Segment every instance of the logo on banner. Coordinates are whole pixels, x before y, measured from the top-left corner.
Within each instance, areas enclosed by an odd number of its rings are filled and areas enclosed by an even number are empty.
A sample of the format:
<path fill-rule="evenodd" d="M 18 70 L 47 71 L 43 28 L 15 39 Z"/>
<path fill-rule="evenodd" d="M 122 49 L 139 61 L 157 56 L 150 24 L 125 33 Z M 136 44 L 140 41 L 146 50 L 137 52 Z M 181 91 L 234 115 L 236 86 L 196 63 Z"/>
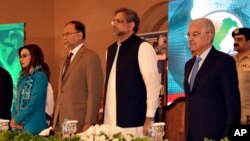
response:
<path fill-rule="evenodd" d="M 213 21 L 215 28 L 216 32 L 213 44 L 217 50 L 219 50 L 228 54 L 232 55 L 236 53 L 234 50 L 233 45 L 234 41 L 231 34 L 232 34 L 233 30 L 238 27 L 242 27 L 243 25 L 239 17 L 227 11 L 213 11 L 215 12 L 208 13 L 205 17 Z"/>

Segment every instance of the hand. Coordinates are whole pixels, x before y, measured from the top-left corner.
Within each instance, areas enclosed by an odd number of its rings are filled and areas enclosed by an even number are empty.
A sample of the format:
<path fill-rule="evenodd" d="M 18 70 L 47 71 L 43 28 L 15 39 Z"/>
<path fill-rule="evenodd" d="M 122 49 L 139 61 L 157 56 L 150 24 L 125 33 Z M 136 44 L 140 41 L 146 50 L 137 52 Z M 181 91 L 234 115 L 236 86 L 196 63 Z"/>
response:
<path fill-rule="evenodd" d="M 11 128 L 16 128 L 14 129 L 22 130 L 23 129 L 23 125 L 21 124 L 17 124 L 14 119 L 11 119 L 10 124 Z"/>
<path fill-rule="evenodd" d="M 11 118 L 10 125 L 11 128 L 16 128 L 16 123 L 13 118 L 12 120 Z"/>
<path fill-rule="evenodd" d="M 82 130 L 84 132 L 92 125 L 88 123 L 85 123 Z"/>
<path fill-rule="evenodd" d="M 146 119 L 144 123 L 143 129 L 143 133 L 146 137 L 148 134 L 148 130 L 150 122 L 151 121 L 155 120 L 154 119 L 154 117 L 146 117 Z"/>
<path fill-rule="evenodd" d="M 98 123 L 99 125 L 103 124 L 104 116 L 103 112 L 99 112 L 98 115 Z"/>
<path fill-rule="evenodd" d="M 23 129 L 23 125 L 19 124 L 17 124 L 16 127 L 16 129 L 21 130 Z"/>

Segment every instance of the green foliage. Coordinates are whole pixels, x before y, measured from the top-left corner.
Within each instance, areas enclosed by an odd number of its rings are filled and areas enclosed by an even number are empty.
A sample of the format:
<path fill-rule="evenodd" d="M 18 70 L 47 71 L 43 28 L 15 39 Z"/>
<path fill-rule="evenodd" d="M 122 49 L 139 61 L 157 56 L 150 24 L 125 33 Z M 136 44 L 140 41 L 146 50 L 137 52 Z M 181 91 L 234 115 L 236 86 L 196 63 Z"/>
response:
<path fill-rule="evenodd" d="M 136 138 L 131 141 L 148 141 L 150 140 L 146 137 L 142 138 Z"/>
<path fill-rule="evenodd" d="M 70 138 L 66 138 L 62 139 L 61 137 L 57 135 L 51 136 L 46 137 L 37 135 L 32 135 L 28 133 L 24 132 L 17 131 L 13 131 L 7 130 L 9 131 L 0 131 L 0 141 L 80 141 L 80 137 L 78 136 L 74 136 Z M 119 141 L 127 141 L 122 136 L 120 133 L 118 133 L 114 135 L 118 140 Z M 147 137 L 141 138 L 137 137 L 139 138 L 132 139 L 132 141 L 148 141 L 148 139 Z M 163 141 L 168 141 L 167 139 Z M 205 141 L 209 141 L 211 140 L 207 140 Z M 229 140 L 224 140 L 227 141 Z"/>
<path fill-rule="evenodd" d="M 76 136 L 74 136 L 71 138 L 67 138 L 63 139 L 59 136 L 57 135 L 46 137 L 41 136 L 37 135 L 32 135 L 28 133 L 24 132 L 17 131 L 13 131 L 7 130 L 9 131 L 1 131 L 0 134 L 0 141 L 80 141 L 80 137 Z"/>
<path fill-rule="evenodd" d="M 222 141 L 231 141 L 227 138 L 229 137 L 224 137 L 226 138 L 219 140 Z M 214 141 L 216 140 L 205 138 L 204 137 L 204 141 Z"/>

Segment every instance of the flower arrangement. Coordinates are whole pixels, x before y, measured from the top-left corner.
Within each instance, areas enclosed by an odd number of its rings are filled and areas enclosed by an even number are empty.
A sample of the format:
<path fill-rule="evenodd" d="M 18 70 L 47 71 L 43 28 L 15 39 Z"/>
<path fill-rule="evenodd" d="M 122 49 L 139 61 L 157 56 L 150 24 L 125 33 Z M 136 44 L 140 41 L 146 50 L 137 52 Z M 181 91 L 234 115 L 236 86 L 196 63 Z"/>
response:
<path fill-rule="evenodd" d="M 67 138 L 63 139 L 59 136 L 57 135 L 50 136 L 44 137 L 46 136 L 32 135 L 30 134 L 25 132 L 17 131 L 5 130 L 7 131 L 0 131 L 0 141 L 80 141 L 80 138 L 77 136 L 75 136 L 71 138 Z"/>
<path fill-rule="evenodd" d="M 221 141 L 231 141 L 227 138 L 229 137 L 226 137 L 220 140 Z M 204 141 L 216 141 L 211 139 L 205 138 L 204 138 Z"/>
<path fill-rule="evenodd" d="M 104 125 L 95 125 L 93 126 L 92 126 L 85 132 L 80 133 L 76 135 L 71 136 L 71 138 L 62 138 L 58 135 L 42 136 L 36 135 L 32 135 L 28 133 L 19 131 L 14 131 L 8 130 L 4 131 L 0 131 L 0 141 L 149 141 L 149 137 L 143 137 L 141 138 L 134 135 L 130 133 L 126 133 L 123 129 L 118 127 L 112 128 L 110 126 Z M 168 141 L 167 139 L 163 141 Z"/>
<path fill-rule="evenodd" d="M 122 129 L 123 128 L 117 127 L 113 128 L 107 125 L 93 125 L 95 126 L 91 126 L 86 132 L 84 132 L 77 135 L 80 136 L 81 141 L 148 141 L 148 138 L 146 137 L 142 138 L 138 137 L 135 137 L 133 134 L 124 132 Z"/>

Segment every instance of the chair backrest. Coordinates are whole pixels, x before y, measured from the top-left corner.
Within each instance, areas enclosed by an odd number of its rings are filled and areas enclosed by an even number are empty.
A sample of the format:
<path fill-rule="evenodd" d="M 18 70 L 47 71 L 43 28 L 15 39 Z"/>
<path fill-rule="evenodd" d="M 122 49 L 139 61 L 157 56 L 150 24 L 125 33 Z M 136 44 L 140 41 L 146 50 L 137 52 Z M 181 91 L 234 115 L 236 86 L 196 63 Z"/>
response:
<path fill-rule="evenodd" d="M 185 97 L 179 97 L 181 98 L 177 98 L 173 103 L 172 101 L 171 105 L 167 106 L 164 107 L 163 116 L 164 116 L 163 119 L 165 119 L 166 126 L 165 127 L 165 138 L 171 141 L 184 141 L 184 137 L 185 123 L 184 125 L 185 119 Z"/>

